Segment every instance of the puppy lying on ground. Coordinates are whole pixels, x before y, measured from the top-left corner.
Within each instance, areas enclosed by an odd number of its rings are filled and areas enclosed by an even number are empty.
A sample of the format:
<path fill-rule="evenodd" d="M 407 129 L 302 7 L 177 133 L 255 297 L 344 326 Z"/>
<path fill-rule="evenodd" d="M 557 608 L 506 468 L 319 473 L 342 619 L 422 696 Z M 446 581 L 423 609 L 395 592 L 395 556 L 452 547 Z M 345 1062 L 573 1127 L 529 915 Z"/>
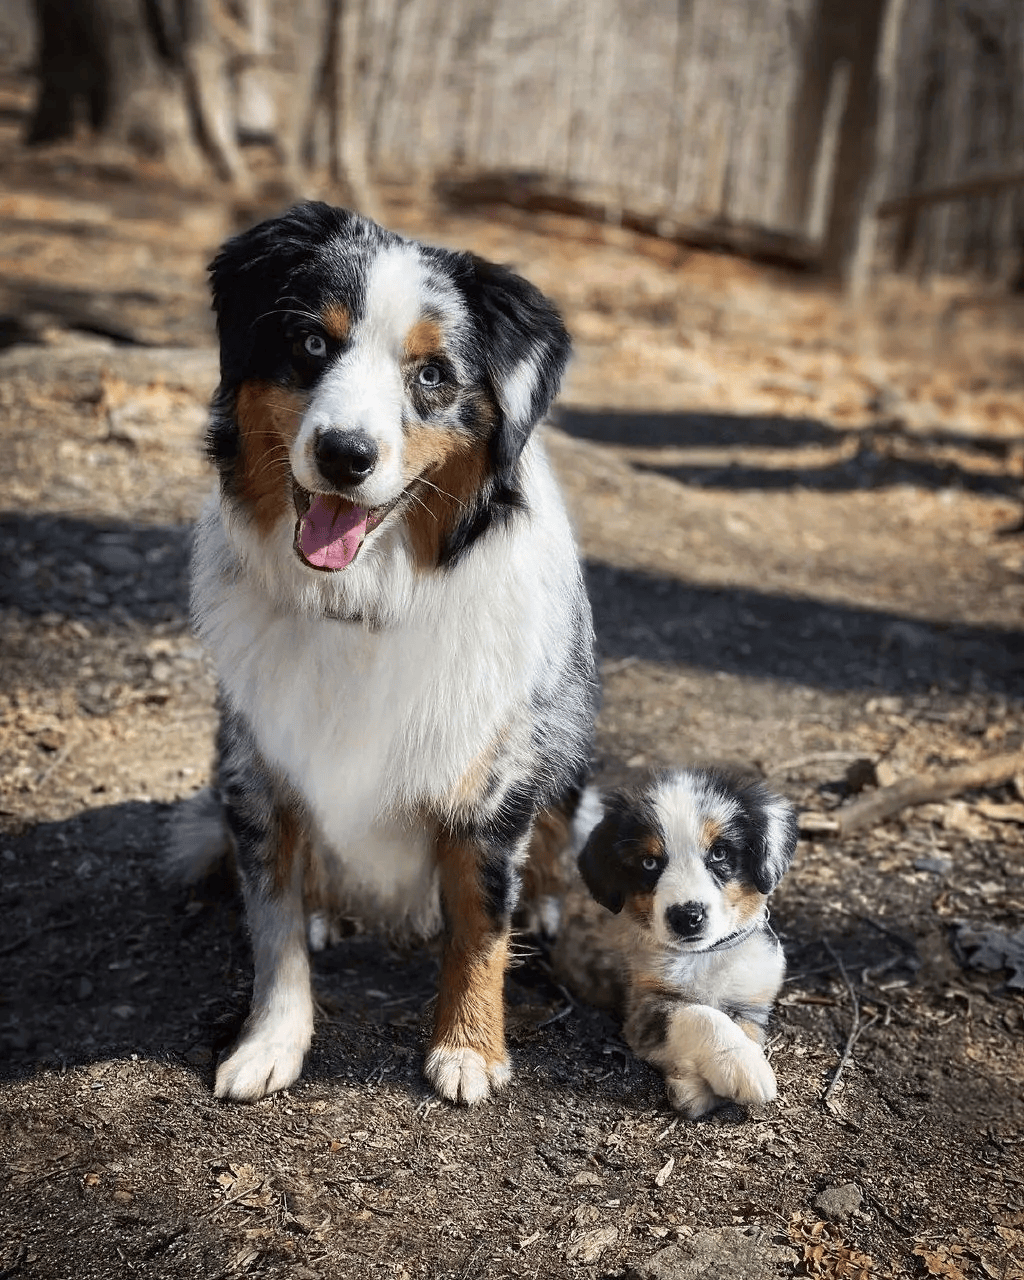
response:
<path fill-rule="evenodd" d="M 774 1099 L 776 1079 L 762 1049 L 766 1024 L 786 970 L 781 944 L 767 923 L 767 899 L 792 860 L 797 838 L 796 816 L 789 804 L 757 782 L 709 770 L 685 770 L 656 775 L 639 788 L 612 794 L 579 855 L 578 866 L 588 890 L 605 911 L 595 912 L 591 904 L 570 899 L 555 954 L 556 967 L 586 999 L 599 1004 L 618 1004 L 624 1013 L 624 1038 L 637 1055 L 663 1071 L 671 1104 L 690 1118 L 700 1117 L 728 1099 L 747 1104 Z"/>

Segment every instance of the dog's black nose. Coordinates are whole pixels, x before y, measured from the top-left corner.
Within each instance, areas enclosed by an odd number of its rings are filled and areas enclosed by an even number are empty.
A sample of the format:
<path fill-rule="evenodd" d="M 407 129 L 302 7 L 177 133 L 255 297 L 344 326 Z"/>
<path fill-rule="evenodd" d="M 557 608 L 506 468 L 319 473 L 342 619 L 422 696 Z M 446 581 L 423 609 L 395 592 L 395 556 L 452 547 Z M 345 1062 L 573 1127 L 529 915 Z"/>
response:
<path fill-rule="evenodd" d="M 360 483 L 372 472 L 378 459 L 378 447 L 375 441 L 363 431 L 331 428 L 318 431 L 314 439 L 313 452 L 316 465 L 322 476 L 332 484 L 339 487 L 346 487 Z"/>
<path fill-rule="evenodd" d="M 692 939 L 698 936 L 703 928 L 706 914 L 704 905 L 694 901 L 681 904 L 674 904 L 667 909 L 666 918 L 669 926 L 675 934 L 684 939 Z"/>

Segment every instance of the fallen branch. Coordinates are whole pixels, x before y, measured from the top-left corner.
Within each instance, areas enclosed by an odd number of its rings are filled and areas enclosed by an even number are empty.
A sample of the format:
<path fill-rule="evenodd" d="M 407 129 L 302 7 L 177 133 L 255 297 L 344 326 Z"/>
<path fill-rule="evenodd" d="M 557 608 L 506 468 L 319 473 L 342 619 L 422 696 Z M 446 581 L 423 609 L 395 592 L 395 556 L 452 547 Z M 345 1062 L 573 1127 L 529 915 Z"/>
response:
<path fill-rule="evenodd" d="M 808 269 L 818 266 L 819 250 L 805 237 L 750 223 L 734 223 L 722 218 L 704 219 L 666 208 L 625 206 L 601 190 L 531 172 L 487 171 L 470 175 L 450 173 L 439 178 L 435 187 L 439 196 L 454 207 L 502 205 L 531 212 L 549 212 L 582 219 L 593 223 L 614 225 L 684 247 L 707 250 L 725 250 L 743 257 L 796 269 Z"/>
<path fill-rule="evenodd" d="M 884 219 L 915 211 L 933 204 L 974 197 L 997 194 L 1002 191 L 1024 186 L 1024 170 L 1009 170 L 1003 172 L 978 176 L 931 189 L 915 192 L 882 202 L 875 210 L 875 217 Z"/>
<path fill-rule="evenodd" d="M 908 776 L 889 786 L 881 788 L 832 813 L 807 812 L 800 815 L 800 828 L 803 833 L 842 837 L 867 829 L 887 819 L 907 807 L 946 799 L 969 790 L 1005 784 L 1024 771 L 1024 752 L 1013 752 L 944 770 Z"/>

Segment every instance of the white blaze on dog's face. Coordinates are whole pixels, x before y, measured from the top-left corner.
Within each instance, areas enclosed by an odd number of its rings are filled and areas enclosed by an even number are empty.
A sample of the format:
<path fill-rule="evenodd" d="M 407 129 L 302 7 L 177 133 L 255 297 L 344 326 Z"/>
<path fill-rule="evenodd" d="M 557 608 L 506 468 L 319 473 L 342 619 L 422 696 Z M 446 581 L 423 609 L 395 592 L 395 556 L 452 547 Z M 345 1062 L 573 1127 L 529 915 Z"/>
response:
<path fill-rule="evenodd" d="M 763 918 L 766 899 L 790 863 L 796 842 L 796 822 L 790 806 L 757 783 L 736 780 L 714 772 L 692 770 L 659 776 L 639 791 L 612 796 L 605 816 L 595 829 L 580 856 L 580 871 L 596 899 L 611 910 L 624 912 L 659 945 L 694 953 L 710 950 L 753 927 Z"/>
<path fill-rule="evenodd" d="M 401 522 L 414 559 L 425 569 L 451 562 L 493 524 L 522 506 L 518 461 L 528 435 L 551 403 L 568 357 L 569 340 L 557 312 L 534 287 L 505 269 L 472 257 L 407 241 L 354 214 L 311 203 L 257 227 L 227 244 L 212 267 L 222 357 L 221 380 L 208 439 L 209 452 L 220 469 L 225 500 L 243 514 L 256 538 L 279 538 L 290 521 L 296 557 L 307 570 L 335 573 L 348 567 L 381 526 Z"/>

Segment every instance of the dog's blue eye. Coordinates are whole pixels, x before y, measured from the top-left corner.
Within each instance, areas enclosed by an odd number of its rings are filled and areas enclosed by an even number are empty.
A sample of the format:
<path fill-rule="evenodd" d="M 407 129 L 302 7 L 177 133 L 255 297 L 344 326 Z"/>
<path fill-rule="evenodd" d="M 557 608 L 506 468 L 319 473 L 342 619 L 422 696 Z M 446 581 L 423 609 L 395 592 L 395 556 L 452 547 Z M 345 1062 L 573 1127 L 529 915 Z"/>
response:
<path fill-rule="evenodd" d="M 443 373 L 439 366 L 432 364 L 426 364 L 419 372 L 418 379 L 421 385 L 431 388 L 435 388 L 440 385 L 443 380 Z"/>
<path fill-rule="evenodd" d="M 658 868 L 659 862 L 657 858 L 653 856 L 647 856 L 642 861 L 642 868 L 646 871 L 650 872 L 654 871 Z"/>
<path fill-rule="evenodd" d="M 708 862 L 713 863 L 721 863 L 726 861 L 728 857 L 728 851 L 721 847 L 715 846 L 708 851 L 707 858 Z"/>
<path fill-rule="evenodd" d="M 323 359 L 327 353 L 327 345 L 325 339 L 321 336 L 317 334 L 310 334 L 304 339 L 303 347 L 306 354 L 315 359 Z"/>

